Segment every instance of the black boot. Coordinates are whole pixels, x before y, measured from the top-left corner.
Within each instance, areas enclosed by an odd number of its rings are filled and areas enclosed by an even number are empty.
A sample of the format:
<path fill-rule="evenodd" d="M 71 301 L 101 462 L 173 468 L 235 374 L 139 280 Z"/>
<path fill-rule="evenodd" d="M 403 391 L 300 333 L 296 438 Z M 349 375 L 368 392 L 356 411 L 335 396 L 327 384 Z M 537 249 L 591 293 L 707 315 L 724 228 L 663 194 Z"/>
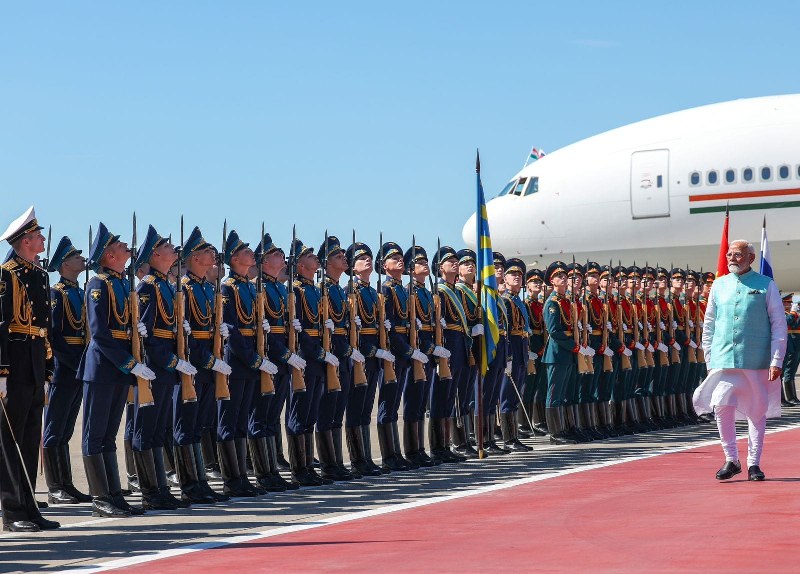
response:
<path fill-rule="evenodd" d="M 445 447 L 447 452 L 446 455 L 445 462 L 466 462 L 467 458 L 454 450 L 453 447 L 455 437 L 452 433 L 453 428 L 456 427 L 455 417 L 448 417 L 445 421 Z"/>
<path fill-rule="evenodd" d="M 290 470 L 290 464 L 287 460 L 284 455 L 283 444 L 283 432 L 279 432 L 275 435 L 276 451 L 276 457 L 279 470 Z"/>
<path fill-rule="evenodd" d="M 124 442 L 125 460 L 127 484 L 127 490 L 131 492 L 139 492 L 140 488 L 136 471 L 132 446 L 132 439 L 125 439 Z"/>
<path fill-rule="evenodd" d="M 394 440 L 391 423 L 377 424 L 378 435 L 382 461 L 382 468 L 392 471 L 404 471 L 409 470 L 409 466 L 405 463 L 405 459 L 398 458 L 394 450 Z"/>
<path fill-rule="evenodd" d="M 83 461 L 86 475 L 92 499 L 92 515 L 96 517 L 105 517 L 114 518 L 127 517 L 132 516 L 130 512 L 117 506 L 111 494 L 108 482 L 103 454 L 96 454 L 83 457 Z"/>
<path fill-rule="evenodd" d="M 149 449 L 142 451 L 134 451 L 134 460 L 141 490 L 143 507 L 147 510 L 175 510 L 179 507 L 163 494 L 159 486 L 158 470 L 155 460 L 153 449 Z M 166 483 L 166 477 L 164 476 L 161 481 Z"/>
<path fill-rule="evenodd" d="M 170 427 L 162 450 L 164 461 L 165 475 L 169 485 L 180 487 L 180 483 L 177 476 L 176 463 L 174 457 L 174 442 L 172 436 L 172 430 Z"/>
<path fill-rule="evenodd" d="M 171 489 L 171 482 L 168 475 L 166 463 L 168 459 L 166 455 L 166 449 L 163 447 L 153 447 L 153 458 L 155 465 L 159 491 L 163 497 L 178 508 L 188 508 L 192 504 L 187 500 L 179 499 L 172 494 Z M 172 461 L 174 469 L 174 458 Z M 176 471 L 174 476 L 177 477 Z"/>
<path fill-rule="evenodd" d="M 547 422 L 547 426 L 550 433 L 550 443 L 560 445 L 577 444 L 577 441 L 567 436 L 566 431 L 566 424 L 564 406 L 560 407 L 551 407 L 545 409 L 545 415 Z"/>
<path fill-rule="evenodd" d="M 207 429 L 201 434 L 202 457 L 205 462 L 205 473 L 208 478 L 221 479 L 222 477 L 218 460 L 216 441 L 216 432 L 212 429 Z"/>
<path fill-rule="evenodd" d="M 344 465 L 343 452 L 342 435 L 343 431 L 341 426 L 331 429 L 331 431 L 333 442 L 335 461 L 340 476 L 342 476 L 344 481 L 363 478 L 360 473 L 353 473 Z"/>
<path fill-rule="evenodd" d="M 329 429 L 325 431 L 318 431 L 314 433 L 317 451 L 320 464 L 321 478 L 333 481 L 351 480 L 352 476 L 348 479 L 344 478 L 340 473 L 336 463 L 332 433 Z"/>
<path fill-rule="evenodd" d="M 567 436 L 574 439 L 579 443 L 584 443 L 591 442 L 593 439 L 585 434 L 578 426 L 578 415 L 576 405 L 571 404 L 564 407 L 565 411 L 567 428 Z"/>
<path fill-rule="evenodd" d="M 218 457 L 222 477 L 224 482 L 223 493 L 231 497 L 252 497 L 256 495 L 252 488 L 248 489 L 244 487 L 241 480 L 236 445 L 234 440 L 222 441 L 217 443 Z"/>
<path fill-rule="evenodd" d="M 606 438 L 606 435 L 599 431 L 598 426 L 598 421 L 594 417 L 595 414 L 594 409 L 596 407 L 596 403 L 583 403 L 578 406 L 580 413 L 581 423 L 585 432 L 589 434 L 594 440 L 601 440 Z"/>
<path fill-rule="evenodd" d="M 511 450 L 501 447 L 496 441 L 494 435 L 495 419 L 495 415 L 492 414 L 485 417 L 484 422 L 484 448 L 485 454 L 492 455 L 500 455 L 511 454 Z"/>
<path fill-rule="evenodd" d="M 381 472 L 381 474 L 386 474 L 390 472 L 389 469 L 385 469 L 375 463 L 372 458 L 371 433 L 369 425 L 363 425 L 359 427 L 360 429 L 364 447 L 364 456 L 365 460 L 370 467 Z"/>
<path fill-rule="evenodd" d="M 500 412 L 501 420 L 500 420 L 503 439 L 504 447 L 514 452 L 528 452 L 534 449 L 522 443 L 517 436 L 517 429 L 516 412 Z"/>
<path fill-rule="evenodd" d="M 652 412 L 650 409 L 650 404 L 649 397 L 640 396 L 642 397 L 637 397 L 638 409 L 641 417 L 641 421 L 650 431 L 658 430 L 659 428 L 652 416 Z"/>
<path fill-rule="evenodd" d="M 290 468 L 292 475 L 292 482 L 299 487 L 304 486 L 320 486 L 322 483 L 318 476 L 309 473 L 306 467 L 305 439 L 305 435 L 291 435 L 287 435 L 289 451 Z"/>
<path fill-rule="evenodd" d="M 418 469 L 420 465 L 410 460 L 406 459 L 403 455 L 400 438 L 398 421 L 390 423 L 391 434 L 394 454 L 396 459 L 399 463 L 404 464 L 411 470 Z"/>
<path fill-rule="evenodd" d="M 464 415 L 462 419 L 466 449 L 464 455 L 470 458 L 478 458 L 478 453 L 475 447 L 477 446 L 477 442 L 473 440 L 475 433 L 473 422 L 474 420 L 473 415 L 471 412 Z"/>
<path fill-rule="evenodd" d="M 639 412 L 637 399 L 634 396 L 626 401 L 629 419 L 631 421 L 631 425 L 638 435 L 640 433 L 647 433 L 650 429 L 642 423 L 642 418 Z"/>
<path fill-rule="evenodd" d="M 438 466 L 442 461 L 436 461 L 427 454 L 425 447 L 425 421 L 424 416 L 421 420 L 417 422 L 417 428 L 416 432 L 417 442 L 419 447 L 418 452 L 418 458 L 421 467 L 427 467 Z"/>
<path fill-rule="evenodd" d="M 314 467 L 315 460 L 314 457 L 314 438 L 313 433 L 307 433 L 304 435 L 305 447 L 305 463 L 309 473 L 320 481 L 322 485 L 331 484 L 335 481 L 327 477 L 318 475 Z M 318 462 L 318 466 L 322 466 Z"/>
<path fill-rule="evenodd" d="M 145 512 L 144 507 L 131 505 L 125 500 L 121 486 L 116 450 L 112 452 L 104 452 L 103 457 L 109 489 L 113 501 L 116 506 L 126 511 L 133 516 L 143 515 Z"/>
<path fill-rule="evenodd" d="M 285 490 L 294 490 L 300 487 L 299 486 L 291 482 L 285 480 L 281 474 L 280 475 L 277 453 L 278 452 L 276 435 L 266 437 L 267 454 L 271 477 L 273 484 L 281 487 Z"/>
<path fill-rule="evenodd" d="M 216 502 L 224 502 L 230 500 L 230 497 L 226 495 L 213 490 L 208 483 L 208 477 L 206 471 L 206 466 L 203 455 L 201 443 L 198 442 L 191 445 L 194 453 L 194 457 L 198 482 L 203 492 L 210 497 Z"/>
<path fill-rule="evenodd" d="M 349 454 L 351 469 L 354 475 L 369 476 L 376 476 L 382 474 L 378 471 L 376 474 L 367 464 L 364 456 L 363 447 L 363 439 L 361 433 L 360 427 L 345 427 L 345 438 Z"/>
<path fill-rule="evenodd" d="M 176 467 L 176 471 L 180 485 L 182 499 L 192 504 L 214 504 L 217 500 L 204 490 L 200 484 L 197 472 L 197 466 L 195 460 L 194 449 L 192 445 L 182 445 L 174 444 L 175 451 L 174 456 Z"/>
<path fill-rule="evenodd" d="M 59 447 L 61 451 L 60 462 L 60 470 L 62 478 L 62 484 L 65 491 L 80 503 L 87 503 L 92 501 L 92 497 L 79 491 L 74 485 L 71 466 L 71 458 L 68 444 L 63 444 Z"/>
<path fill-rule="evenodd" d="M 430 467 L 435 465 L 425 455 L 424 459 L 421 453 L 419 430 L 419 421 L 412 421 L 408 422 L 404 421 L 403 430 L 403 445 L 407 460 L 417 467 Z"/>
<path fill-rule="evenodd" d="M 529 407 L 530 409 L 529 413 L 532 418 L 532 431 L 535 436 L 545 436 L 548 434 L 545 416 L 544 413 L 544 407 L 542 403 L 531 402 Z"/>
<path fill-rule="evenodd" d="M 48 502 L 51 504 L 78 504 L 79 500 L 67 492 L 64 480 L 64 471 L 65 461 L 62 460 L 62 451 L 60 446 L 54 447 L 43 447 L 42 452 L 42 459 L 45 478 L 48 488 Z"/>
<path fill-rule="evenodd" d="M 446 423 L 446 419 L 429 419 L 429 441 L 432 459 L 439 464 L 450 461 L 448 456 L 449 450 L 445 445 L 445 433 L 444 428 Z"/>
<path fill-rule="evenodd" d="M 619 436 L 614 427 L 614 410 L 611 404 L 607 401 L 601 401 L 598 405 L 598 411 L 599 419 L 602 431 L 609 437 L 615 437 Z"/>
<path fill-rule="evenodd" d="M 252 438 L 248 439 L 248 443 L 250 455 L 253 465 L 257 485 L 266 491 L 271 492 L 283 492 L 287 490 L 273 483 L 270 471 L 267 450 L 266 437 L 260 437 L 258 438 Z"/>
<path fill-rule="evenodd" d="M 265 494 L 267 491 L 259 485 L 251 483 L 248 477 L 248 447 L 247 438 L 241 437 L 234 440 L 235 444 L 240 481 L 240 488 L 246 491 L 253 493 L 252 496 L 259 496 Z"/>

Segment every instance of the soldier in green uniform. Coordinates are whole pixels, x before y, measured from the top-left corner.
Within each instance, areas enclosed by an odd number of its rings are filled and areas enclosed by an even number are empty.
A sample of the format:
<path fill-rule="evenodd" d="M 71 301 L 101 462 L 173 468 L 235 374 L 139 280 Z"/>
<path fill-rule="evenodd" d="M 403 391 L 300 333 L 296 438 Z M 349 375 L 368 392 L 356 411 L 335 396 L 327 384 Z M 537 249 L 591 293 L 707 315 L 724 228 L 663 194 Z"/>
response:
<path fill-rule="evenodd" d="M 795 377 L 800 361 L 800 316 L 797 305 L 792 303 L 793 293 L 788 293 L 782 297 L 788 329 L 787 348 L 784 361 L 784 368 L 782 377 L 783 385 L 783 390 L 786 400 L 793 402 L 793 406 L 799 405 L 795 383 Z"/>

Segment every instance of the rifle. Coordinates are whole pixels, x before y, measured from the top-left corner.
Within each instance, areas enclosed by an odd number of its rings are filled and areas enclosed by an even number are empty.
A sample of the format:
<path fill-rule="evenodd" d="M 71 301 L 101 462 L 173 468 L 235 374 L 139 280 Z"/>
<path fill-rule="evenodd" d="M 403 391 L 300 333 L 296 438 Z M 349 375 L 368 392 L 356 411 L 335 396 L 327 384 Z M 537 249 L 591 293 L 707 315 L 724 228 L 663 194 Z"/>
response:
<path fill-rule="evenodd" d="M 259 254 L 256 261 L 256 267 L 257 271 L 255 280 L 256 286 L 256 352 L 261 356 L 263 361 L 267 361 L 267 346 L 265 333 L 262 326 L 265 318 L 265 295 L 263 283 L 263 273 L 262 269 L 264 240 L 265 228 L 262 220 L 260 240 Z M 273 376 L 265 371 L 260 371 L 260 390 L 262 395 L 275 395 L 275 390 Z"/>
<path fill-rule="evenodd" d="M 293 323 L 296 318 L 296 298 L 294 290 L 294 283 L 296 271 L 296 261 L 294 253 L 294 247 L 296 239 L 296 226 L 293 224 L 292 240 L 289 257 L 287 263 L 288 279 L 287 300 L 287 316 L 286 323 L 288 327 L 288 337 L 287 344 L 289 351 L 293 354 L 297 352 L 298 346 L 298 334 Z M 306 390 L 303 371 L 299 369 L 291 368 L 292 388 L 292 392 L 305 392 Z"/>
<path fill-rule="evenodd" d="M 50 286 L 50 279 L 48 269 L 50 262 L 51 239 L 52 231 L 52 226 L 50 224 L 48 228 L 47 245 L 46 256 L 45 260 L 40 262 L 46 281 L 46 290 L 48 301 L 48 309 L 52 309 L 52 298 Z M 52 350 L 49 340 L 51 339 L 45 338 L 46 355 L 48 360 L 53 358 Z M 44 393 L 44 405 L 49 406 L 49 393 Z"/>
<path fill-rule="evenodd" d="M 326 229 L 325 236 L 325 240 L 323 246 L 323 256 L 321 286 L 322 297 L 321 302 L 322 308 L 319 313 L 320 328 L 322 332 L 322 344 L 323 350 L 328 354 L 331 350 L 331 332 L 325 325 L 330 316 L 329 297 L 329 290 L 327 284 L 328 242 L 329 237 Z M 326 372 L 327 392 L 341 391 L 341 387 L 339 376 L 338 368 L 326 362 Z"/>
<path fill-rule="evenodd" d="M 385 325 L 386 318 L 385 305 L 385 297 L 382 292 L 382 261 L 377 263 L 378 277 L 377 283 L 378 317 L 379 347 L 384 350 L 388 350 L 388 334 Z M 397 379 L 393 362 L 385 359 L 384 362 L 384 384 L 396 383 Z M 379 241 L 379 249 L 381 251 L 383 244 L 381 231 Z"/>
<path fill-rule="evenodd" d="M 690 303 L 688 293 L 685 298 L 684 319 L 684 332 L 688 341 L 691 341 L 690 312 Z M 689 363 L 695 363 L 697 362 L 695 350 L 689 343 L 687 350 L 687 359 Z M 689 273 L 688 263 L 686 269 L 686 279 L 684 283 L 684 293 L 686 293 L 686 281 L 688 281 Z"/>
<path fill-rule="evenodd" d="M 673 325 L 674 319 L 674 313 L 673 306 L 672 302 L 668 299 L 667 304 L 669 316 L 669 321 L 668 330 L 671 340 L 674 341 L 675 330 Z M 673 364 L 678 364 L 681 362 L 679 352 L 670 345 L 671 348 L 670 353 L 670 362 Z M 671 299 L 671 292 L 670 297 Z"/>
<path fill-rule="evenodd" d="M 651 334 L 649 316 L 649 288 L 644 288 L 644 276 L 642 279 L 642 287 L 644 294 L 644 308 L 643 337 L 649 346 Z M 646 365 L 649 367 L 654 367 L 655 363 L 652 351 L 646 348 L 645 353 Z M 647 273 L 648 265 L 646 261 L 644 274 Z"/>
<path fill-rule="evenodd" d="M 695 316 L 694 320 L 695 328 L 695 337 L 698 347 L 695 351 L 696 359 L 697 363 L 705 363 L 705 358 L 702 346 L 702 324 L 700 320 L 700 295 L 702 287 L 699 283 L 697 287 L 698 292 L 697 297 L 697 303 L 695 309 Z M 702 283 L 703 280 L 703 271 L 701 266 L 700 279 Z"/>
<path fill-rule="evenodd" d="M 131 251 L 131 260 L 128 269 L 130 287 L 129 296 L 132 354 L 134 359 L 139 363 L 146 361 L 146 355 L 137 326 L 140 320 L 138 300 L 138 294 L 135 289 L 136 276 L 135 269 L 136 245 L 137 240 L 136 221 L 136 215 L 134 211 L 132 225 L 133 229 Z M 152 394 L 150 381 L 136 376 L 136 382 L 138 390 L 138 406 L 142 407 L 154 405 L 154 398 Z"/>
<path fill-rule="evenodd" d="M 180 234 L 180 245 L 176 250 L 178 254 L 175 302 L 175 313 L 176 341 L 177 345 L 176 352 L 178 359 L 189 361 L 188 344 L 188 338 L 183 325 L 185 317 L 184 290 L 182 283 L 181 262 L 181 252 L 184 240 L 184 219 L 181 215 Z M 194 384 L 194 376 L 180 373 L 182 403 L 197 402 L 197 397 L 196 390 Z"/>
<path fill-rule="evenodd" d="M 221 332 L 221 326 L 223 323 L 223 297 L 221 291 L 224 262 L 225 245 L 227 238 L 227 220 L 224 221 L 221 249 L 218 253 L 218 271 L 216 280 L 215 299 L 215 322 L 213 340 L 213 354 L 216 360 L 223 360 L 223 344 Z M 228 382 L 228 376 L 222 373 L 215 371 L 214 375 L 215 381 L 215 398 L 218 400 L 230 400 L 230 392 Z"/>
<path fill-rule="evenodd" d="M 418 350 L 418 331 L 417 326 L 416 303 L 417 299 L 415 281 L 413 272 L 415 265 L 416 250 L 415 235 L 412 235 L 411 260 L 411 267 L 409 270 L 410 281 L 409 286 L 408 311 L 409 315 L 409 342 L 413 350 Z M 420 361 L 412 360 L 414 382 L 426 381 L 426 377 L 424 365 Z"/>
<path fill-rule="evenodd" d="M 573 257 L 573 267 L 571 277 L 571 283 L 570 298 L 571 296 L 570 308 L 573 326 L 573 337 L 575 345 L 580 348 L 581 346 L 581 331 L 579 327 L 581 320 L 578 315 L 576 298 L 575 297 L 575 275 L 576 271 L 574 254 Z M 584 374 L 588 372 L 586 361 L 587 357 L 579 352 L 577 355 L 577 370 L 578 374 Z"/>
<path fill-rule="evenodd" d="M 442 312 L 438 286 L 438 277 L 436 281 L 431 281 L 432 287 L 435 317 L 434 331 L 435 333 L 435 343 L 438 347 L 443 345 L 443 329 L 441 324 Z M 442 379 L 448 379 L 452 378 L 448 359 L 440 356 L 438 360 L 439 377 Z M 437 238 L 437 251 L 436 256 L 438 259 L 441 248 L 440 238 Z M 437 260 L 437 272 L 439 268 L 439 263 Z"/>
<path fill-rule="evenodd" d="M 582 284 L 582 298 L 583 302 L 582 306 L 581 319 L 583 326 L 582 337 L 584 347 L 589 347 L 589 333 L 591 330 L 588 314 L 588 300 L 586 297 L 586 280 L 584 276 L 584 280 Z M 586 373 L 590 374 L 594 373 L 593 357 L 584 356 L 584 360 L 586 365 Z M 588 259 L 587 261 L 587 269 L 588 267 Z"/>
<path fill-rule="evenodd" d="M 661 346 L 663 343 L 663 332 L 660 325 L 664 322 L 661 313 L 661 307 L 658 293 L 658 289 L 656 289 L 656 299 L 655 303 L 656 313 L 656 342 L 657 346 Z M 658 351 L 659 355 L 659 365 L 663 367 L 669 365 L 668 352 L 662 351 Z M 658 262 L 655 269 L 658 270 Z"/>
<path fill-rule="evenodd" d="M 352 349 L 358 349 L 360 345 L 358 327 L 356 322 L 357 312 L 357 296 L 353 278 L 355 272 L 352 268 L 349 275 L 348 296 L 349 318 L 349 343 Z M 361 386 L 367 384 L 367 378 L 365 370 L 365 365 L 363 362 L 353 361 L 353 382 L 354 386 Z M 355 246 L 355 231 L 353 228 L 352 235 L 352 245 Z"/>
<path fill-rule="evenodd" d="M 641 343 L 641 332 L 639 326 L 640 325 L 638 310 L 638 294 L 635 288 L 635 280 L 634 282 L 634 289 L 631 295 L 631 305 L 632 307 L 631 316 L 633 324 L 632 326 L 633 338 L 636 343 Z M 637 365 L 638 368 L 644 368 L 648 366 L 645 350 L 641 349 L 636 349 Z"/>
<path fill-rule="evenodd" d="M 88 326 L 86 298 L 88 282 L 89 280 L 89 261 L 87 256 L 84 272 L 84 304 L 82 308 L 82 321 L 84 340 L 85 345 L 89 344 L 91 338 Z M 88 237 L 89 241 L 87 251 L 87 255 L 91 255 L 91 248 L 93 237 L 91 224 L 90 224 Z"/>
<path fill-rule="evenodd" d="M 617 312 L 617 322 L 618 337 L 621 342 L 626 349 L 624 334 L 622 307 L 620 297 L 619 289 L 618 287 L 616 296 Z M 620 359 L 622 370 L 631 370 L 632 368 L 631 362 L 628 356 L 623 353 Z"/>
<path fill-rule="evenodd" d="M 609 276 L 608 276 L 606 289 L 604 290 L 603 309 L 602 322 L 603 320 L 602 331 L 602 342 L 601 344 L 604 349 L 608 347 L 609 341 L 609 331 L 608 324 L 610 320 L 608 302 L 608 293 L 611 288 L 612 283 L 611 270 L 611 266 L 609 266 Z M 613 371 L 613 365 L 612 358 L 604 354 L 603 359 L 603 372 L 609 372 Z"/>

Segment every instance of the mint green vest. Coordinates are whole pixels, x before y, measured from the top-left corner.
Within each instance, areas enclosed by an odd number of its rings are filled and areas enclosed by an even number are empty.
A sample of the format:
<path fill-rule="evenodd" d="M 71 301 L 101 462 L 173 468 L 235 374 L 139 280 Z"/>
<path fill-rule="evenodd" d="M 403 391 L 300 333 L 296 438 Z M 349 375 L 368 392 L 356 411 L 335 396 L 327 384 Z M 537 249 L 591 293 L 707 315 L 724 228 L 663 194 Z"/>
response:
<path fill-rule="evenodd" d="M 732 273 L 716 280 L 713 285 L 712 294 L 714 305 L 715 324 L 710 356 L 709 369 L 769 369 L 771 358 L 771 330 L 766 301 L 768 284 L 773 280 L 752 270 L 740 276 Z"/>

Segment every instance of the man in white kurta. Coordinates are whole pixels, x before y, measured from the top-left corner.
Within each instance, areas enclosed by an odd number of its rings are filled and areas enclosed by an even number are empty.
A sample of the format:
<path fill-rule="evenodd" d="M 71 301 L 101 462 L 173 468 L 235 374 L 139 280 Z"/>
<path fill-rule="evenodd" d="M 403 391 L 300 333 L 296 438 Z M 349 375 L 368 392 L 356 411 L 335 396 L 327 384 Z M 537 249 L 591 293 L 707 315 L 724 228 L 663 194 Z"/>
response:
<path fill-rule="evenodd" d="M 759 467 L 767 418 L 780 417 L 780 383 L 787 336 L 787 330 L 779 290 L 773 280 L 752 270 L 751 265 L 755 258 L 754 246 L 746 241 L 735 241 L 730 244 L 727 254 L 729 274 L 717 279 L 712 287 L 705 316 L 702 344 L 708 366 L 708 376 L 696 390 L 693 399 L 697 414 L 714 411 L 726 461 L 715 477 L 720 480 L 726 480 L 741 472 L 736 439 L 735 419 L 748 419 L 749 439 L 747 463 L 749 480 L 764 481 L 764 474 Z"/>

